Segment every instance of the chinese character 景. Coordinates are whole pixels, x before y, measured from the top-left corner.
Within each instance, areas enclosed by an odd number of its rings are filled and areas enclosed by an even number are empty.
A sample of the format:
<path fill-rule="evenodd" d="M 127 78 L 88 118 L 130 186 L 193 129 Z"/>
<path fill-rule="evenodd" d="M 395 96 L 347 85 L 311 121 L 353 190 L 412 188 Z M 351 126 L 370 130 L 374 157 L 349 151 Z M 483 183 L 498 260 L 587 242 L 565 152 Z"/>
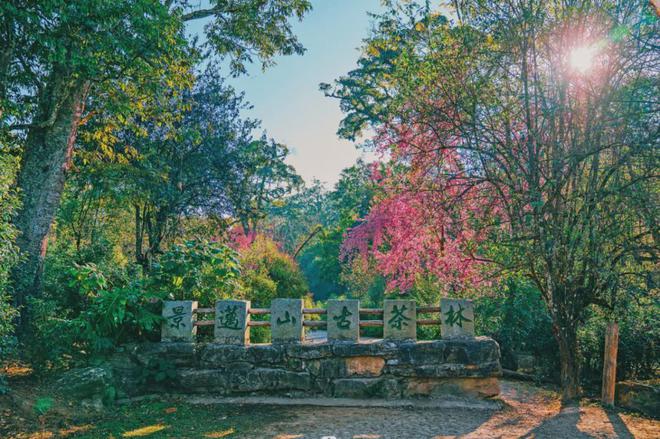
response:
<path fill-rule="evenodd" d="M 183 319 L 185 315 L 184 306 L 178 306 L 172 308 L 173 315 L 166 317 L 171 321 L 170 326 L 172 328 L 178 329 L 181 327 L 185 327 L 185 323 L 183 323 Z"/>

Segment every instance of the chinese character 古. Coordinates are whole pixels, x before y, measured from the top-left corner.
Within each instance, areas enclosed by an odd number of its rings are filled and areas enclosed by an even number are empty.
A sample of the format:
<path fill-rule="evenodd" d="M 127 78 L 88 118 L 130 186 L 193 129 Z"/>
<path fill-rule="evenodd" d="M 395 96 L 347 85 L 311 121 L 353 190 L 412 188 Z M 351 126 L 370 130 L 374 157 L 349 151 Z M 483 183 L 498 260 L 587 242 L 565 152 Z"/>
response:
<path fill-rule="evenodd" d="M 343 306 L 342 312 L 339 316 L 334 316 L 333 318 L 337 323 L 337 327 L 341 329 L 349 329 L 351 321 L 347 319 L 347 317 L 352 315 L 352 313 L 348 310 L 346 306 Z"/>

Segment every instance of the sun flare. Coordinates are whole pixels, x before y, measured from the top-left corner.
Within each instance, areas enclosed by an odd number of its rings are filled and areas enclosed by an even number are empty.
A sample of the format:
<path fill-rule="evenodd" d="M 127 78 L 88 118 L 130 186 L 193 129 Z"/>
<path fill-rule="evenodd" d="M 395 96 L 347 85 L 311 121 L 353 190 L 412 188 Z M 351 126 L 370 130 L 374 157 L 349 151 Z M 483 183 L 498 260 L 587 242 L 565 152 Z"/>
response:
<path fill-rule="evenodd" d="M 594 59 L 597 51 L 596 47 L 592 46 L 586 46 L 582 47 L 579 47 L 572 50 L 569 55 L 569 63 L 572 68 L 580 73 L 585 73 L 593 67 L 594 63 Z"/>

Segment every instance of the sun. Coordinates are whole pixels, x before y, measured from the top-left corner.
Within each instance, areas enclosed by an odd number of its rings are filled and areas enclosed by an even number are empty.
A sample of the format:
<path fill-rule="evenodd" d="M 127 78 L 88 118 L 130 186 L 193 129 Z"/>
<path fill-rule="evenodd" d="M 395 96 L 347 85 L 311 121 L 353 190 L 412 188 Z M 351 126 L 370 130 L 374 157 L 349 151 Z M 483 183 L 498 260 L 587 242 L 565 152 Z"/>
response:
<path fill-rule="evenodd" d="M 578 72 L 583 74 L 592 68 L 594 64 L 594 60 L 597 50 L 597 48 L 593 46 L 586 46 L 582 47 L 578 47 L 572 50 L 569 55 L 569 62 L 571 67 Z"/>

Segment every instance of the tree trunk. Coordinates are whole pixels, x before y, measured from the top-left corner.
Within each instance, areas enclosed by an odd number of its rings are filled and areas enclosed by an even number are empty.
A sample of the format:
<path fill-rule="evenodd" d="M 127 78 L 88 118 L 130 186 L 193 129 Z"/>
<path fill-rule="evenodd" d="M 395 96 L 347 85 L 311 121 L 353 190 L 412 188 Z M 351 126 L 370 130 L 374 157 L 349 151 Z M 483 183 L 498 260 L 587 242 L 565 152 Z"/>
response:
<path fill-rule="evenodd" d="M 578 398 L 580 394 L 579 379 L 579 360 L 577 336 L 577 328 L 574 322 L 556 322 L 554 325 L 554 334 L 559 346 L 560 362 L 560 379 L 562 391 L 562 399 L 566 401 Z"/>
<path fill-rule="evenodd" d="M 14 301 L 21 313 L 18 328 L 19 337 L 25 334 L 29 329 L 30 317 L 26 299 L 41 295 L 42 284 L 43 261 L 47 247 L 47 237 L 59 205 L 67 171 L 70 166 L 72 152 L 88 86 L 82 85 L 72 87 L 55 80 L 52 86 L 40 98 L 39 113 L 35 123 L 28 131 L 17 182 L 22 195 L 22 207 L 14 221 L 20 233 L 17 242 L 24 258 L 12 271 L 12 277 L 14 288 Z"/>

